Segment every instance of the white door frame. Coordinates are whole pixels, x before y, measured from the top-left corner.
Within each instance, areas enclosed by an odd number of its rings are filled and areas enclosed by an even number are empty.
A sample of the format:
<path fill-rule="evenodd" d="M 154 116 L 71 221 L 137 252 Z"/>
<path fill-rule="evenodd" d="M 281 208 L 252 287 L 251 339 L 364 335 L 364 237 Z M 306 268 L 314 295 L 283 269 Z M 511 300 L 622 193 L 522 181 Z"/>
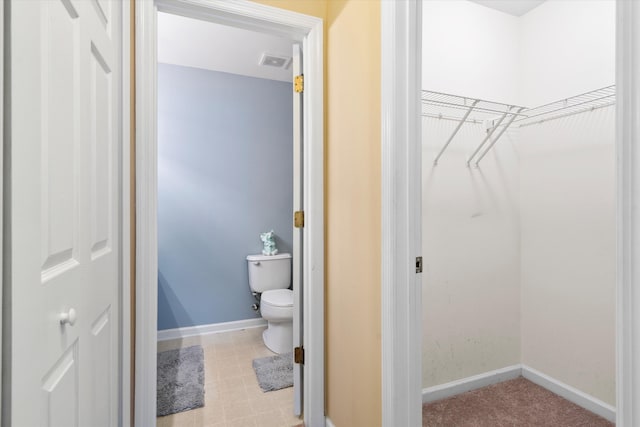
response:
<path fill-rule="evenodd" d="M 615 424 L 619 427 L 631 427 L 640 425 L 640 264 L 638 260 L 640 256 L 640 213 L 638 209 L 640 202 L 640 152 L 638 148 L 640 144 L 640 3 L 636 1 L 617 0 L 616 25 L 616 93 L 617 98 L 616 113 L 617 228 L 617 272 L 616 341 L 617 353 L 616 374 L 617 407 Z"/>
<path fill-rule="evenodd" d="M 304 185 L 305 233 L 303 252 L 304 333 L 305 361 L 304 401 L 303 408 L 305 425 L 312 427 L 324 427 L 324 268 L 323 147 L 323 19 L 245 1 L 203 0 L 147 0 L 136 2 L 136 115 L 137 119 L 136 140 L 136 260 L 136 317 L 135 426 L 154 426 L 156 417 L 157 278 L 157 87 L 157 12 L 160 11 L 286 37 L 302 42 L 304 59 L 305 93 L 303 104 L 304 140 L 303 181 Z"/>
<path fill-rule="evenodd" d="M 5 102 L 4 93 L 5 80 L 4 69 L 4 61 L 5 43 L 7 39 L 5 35 L 4 17 L 5 9 L 8 2 L 4 2 L 0 7 L 0 133 L 3 143 L 0 147 L 0 200 L 2 200 L 3 209 L 0 209 L 0 224 L 4 224 L 4 215 L 3 211 L 5 206 L 4 199 L 4 169 L 3 165 L 4 153 L 4 106 Z M 3 272 L 4 260 L 3 256 L 4 252 L 4 242 L 3 225 L 0 229 L 0 257 L 0 279 L 4 285 L 4 275 Z M 0 290 L 0 336 L 3 336 L 3 317 L 4 309 L 3 298 L 4 286 Z M 4 404 L 4 399 L 2 399 L 2 391 L 5 387 L 0 385 L 0 423 L 2 423 L 2 412 Z M 4 339 L 0 339 L 0 367 L 3 367 L 3 347 Z M 0 369 L 0 384 L 4 384 L 3 380 L 2 369 Z"/>
<path fill-rule="evenodd" d="M 122 3 L 122 31 L 121 86 L 121 135 L 122 143 L 120 156 L 121 186 L 121 228 L 120 232 L 121 276 L 121 286 L 119 290 L 120 312 L 120 326 L 119 393 L 119 425 L 124 427 L 130 426 L 131 414 L 131 343 L 131 246 L 130 242 L 131 206 L 130 200 L 131 170 L 130 165 L 131 155 L 131 113 L 130 103 L 131 97 L 131 69 L 131 11 L 128 3 Z"/>
<path fill-rule="evenodd" d="M 422 325 L 420 276 L 415 273 L 415 257 L 421 252 L 421 139 L 419 117 L 419 95 L 421 87 L 421 9 L 419 0 L 410 0 L 402 2 L 384 1 L 381 8 L 382 50 L 382 253 L 382 401 L 383 427 L 406 426 L 416 427 L 421 425 L 421 335 Z M 617 362 L 616 373 L 617 397 L 616 426 L 621 427 L 640 426 L 640 261 L 640 151 L 637 147 L 640 143 L 640 1 L 617 0 L 617 53 L 616 57 L 617 113 L 616 131 L 617 187 L 617 281 L 616 334 Z"/>
<path fill-rule="evenodd" d="M 422 296 L 420 275 L 416 273 L 416 258 L 421 252 L 421 186 L 420 104 L 421 55 L 415 53 L 421 51 L 421 2 L 414 0 L 401 1 L 385 1 L 381 2 L 382 83 L 382 285 L 382 426 L 422 426 L 421 405 L 421 346 L 422 327 L 421 306 Z"/>

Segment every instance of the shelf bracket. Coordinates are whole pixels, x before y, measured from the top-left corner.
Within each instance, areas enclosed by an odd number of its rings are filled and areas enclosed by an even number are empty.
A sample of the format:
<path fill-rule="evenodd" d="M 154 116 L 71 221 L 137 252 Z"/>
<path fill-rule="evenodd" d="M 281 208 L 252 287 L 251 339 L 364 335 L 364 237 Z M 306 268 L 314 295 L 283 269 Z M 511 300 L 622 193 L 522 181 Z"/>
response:
<path fill-rule="evenodd" d="M 480 162 L 496 143 L 510 126 L 518 115 L 525 107 L 520 107 L 512 116 L 507 123 L 494 139 L 491 142 L 484 152 L 480 156 L 475 162 L 475 166 L 478 167 L 479 162 Z"/>
<path fill-rule="evenodd" d="M 444 145 L 440 151 L 434 159 L 433 164 L 437 165 L 440 158 L 448 147 L 451 142 L 466 121 L 468 117 L 474 109 L 477 104 L 478 104 L 479 100 L 474 100 L 474 101 L 458 124 L 453 132 Z"/>
<path fill-rule="evenodd" d="M 470 166 L 470 164 L 473 159 L 483 147 L 497 129 L 501 124 L 513 108 L 511 105 L 503 114 L 500 118 L 497 124 L 488 131 L 486 136 L 467 160 L 467 166 Z"/>

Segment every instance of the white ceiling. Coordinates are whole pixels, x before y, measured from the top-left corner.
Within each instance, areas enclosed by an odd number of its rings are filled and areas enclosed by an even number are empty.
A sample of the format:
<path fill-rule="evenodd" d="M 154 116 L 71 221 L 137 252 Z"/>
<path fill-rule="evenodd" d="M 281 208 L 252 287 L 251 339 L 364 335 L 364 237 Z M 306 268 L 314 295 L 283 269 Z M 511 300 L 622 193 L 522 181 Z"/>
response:
<path fill-rule="evenodd" d="M 263 53 L 291 57 L 293 40 L 291 40 L 255 32 L 165 13 L 158 13 L 158 62 L 193 67 L 273 80 L 292 82 L 292 71 L 290 66 L 286 69 L 258 65 Z"/>
<path fill-rule="evenodd" d="M 521 16 L 525 14 L 541 4 L 546 0 L 469 0 L 471 1 L 484 6 L 500 11 L 516 16 Z"/>

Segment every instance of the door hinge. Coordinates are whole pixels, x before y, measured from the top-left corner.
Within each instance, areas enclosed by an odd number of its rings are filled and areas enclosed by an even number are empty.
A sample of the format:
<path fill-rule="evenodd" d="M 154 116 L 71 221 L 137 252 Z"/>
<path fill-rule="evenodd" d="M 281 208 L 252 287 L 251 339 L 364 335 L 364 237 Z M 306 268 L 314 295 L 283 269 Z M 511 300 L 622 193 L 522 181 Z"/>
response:
<path fill-rule="evenodd" d="M 418 256 L 417 258 L 416 256 L 416 273 L 422 273 L 423 271 L 423 261 L 422 256 Z"/>
<path fill-rule="evenodd" d="M 297 364 L 304 364 L 304 347 L 295 347 L 294 350 L 294 362 Z"/>
<path fill-rule="evenodd" d="M 294 213 L 294 227 L 297 228 L 303 228 L 304 226 L 304 211 L 297 211 L 295 212 Z"/>
<path fill-rule="evenodd" d="M 302 93 L 304 90 L 304 79 L 303 75 L 299 75 L 294 77 L 294 91 L 297 93 Z"/>

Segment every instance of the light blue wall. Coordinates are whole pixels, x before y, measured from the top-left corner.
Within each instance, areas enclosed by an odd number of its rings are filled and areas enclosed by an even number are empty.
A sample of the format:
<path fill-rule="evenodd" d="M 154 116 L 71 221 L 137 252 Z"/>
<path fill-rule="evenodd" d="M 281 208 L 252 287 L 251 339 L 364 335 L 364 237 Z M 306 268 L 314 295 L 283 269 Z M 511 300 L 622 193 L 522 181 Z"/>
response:
<path fill-rule="evenodd" d="M 158 330 L 239 320 L 260 317 L 250 308 L 254 302 L 248 283 L 246 255 L 261 253 L 260 233 L 273 229 L 277 236 L 277 245 L 280 252 L 292 252 L 292 84 L 174 65 L 158 64 L 158 213 L 159 263 Z"/>

